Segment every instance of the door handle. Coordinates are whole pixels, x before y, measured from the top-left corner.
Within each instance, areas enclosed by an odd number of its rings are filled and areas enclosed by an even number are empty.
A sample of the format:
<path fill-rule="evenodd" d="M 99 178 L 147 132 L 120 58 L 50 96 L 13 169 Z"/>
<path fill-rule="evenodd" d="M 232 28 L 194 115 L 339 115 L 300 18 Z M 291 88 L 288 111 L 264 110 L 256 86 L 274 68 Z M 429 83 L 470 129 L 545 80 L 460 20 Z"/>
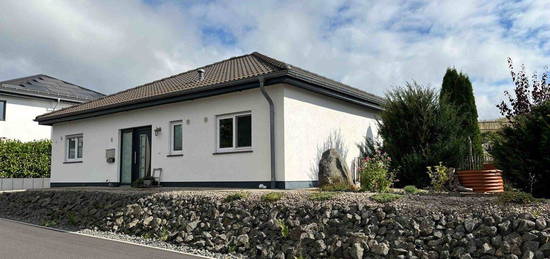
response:
<path fill-rule="evenodd" d="M 133 161 L 134 165 L 136 162 L 136 158 L 137 152 L 133 152 Z"/>

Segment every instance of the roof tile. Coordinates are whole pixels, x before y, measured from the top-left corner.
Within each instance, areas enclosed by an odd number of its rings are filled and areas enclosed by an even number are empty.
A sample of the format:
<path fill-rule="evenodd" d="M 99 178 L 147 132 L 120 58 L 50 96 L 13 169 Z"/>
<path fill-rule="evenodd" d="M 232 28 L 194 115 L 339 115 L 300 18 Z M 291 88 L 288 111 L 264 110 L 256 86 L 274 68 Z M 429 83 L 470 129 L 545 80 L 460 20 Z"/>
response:
<path fill-rule="evenodd" d="M 37 117 L 37 121 L 59 118 L 98 110 L 102 110 L 125 105 L 163 97 L 168 95 L 177 94 L 184 95 L 192 90 L 199 90 L 203 88 L 211 87 L 225 83 L 279 72 L 285 72 L 289 74 L 294 74 L 298 77 L 308 80 L 318 81 L 324 84 L 328 88 L 345 92 L 370 101 L 376 104 L 383 102 L 381 98 L 307 71 L 296 67 L 290 66 L 285 63 L 259 53 L 255 52 L 254 53 L 231 58 L 208 65 L 145 84 L 94 100 L 89 102 L 55 111 Z M 203 80 L 199 80 L 198 70 L 202 68 L 205 71 Z"/>

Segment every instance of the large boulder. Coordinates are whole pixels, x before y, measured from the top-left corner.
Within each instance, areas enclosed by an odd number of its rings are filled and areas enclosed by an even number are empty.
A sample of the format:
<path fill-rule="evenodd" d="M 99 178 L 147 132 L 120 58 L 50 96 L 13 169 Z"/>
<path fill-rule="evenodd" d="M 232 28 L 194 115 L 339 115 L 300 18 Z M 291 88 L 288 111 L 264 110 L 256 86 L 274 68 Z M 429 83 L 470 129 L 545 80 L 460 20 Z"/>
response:
<path fill-rule="evenodd" d="M 318 176 L 320 186 L 330 185 L 336 183 L 346 183 L 351 186 L 353 183 L 351 175 L 345 161 L 336 149 L 328 149 L 323 153 L 319 163 L 319 167 Z"/>

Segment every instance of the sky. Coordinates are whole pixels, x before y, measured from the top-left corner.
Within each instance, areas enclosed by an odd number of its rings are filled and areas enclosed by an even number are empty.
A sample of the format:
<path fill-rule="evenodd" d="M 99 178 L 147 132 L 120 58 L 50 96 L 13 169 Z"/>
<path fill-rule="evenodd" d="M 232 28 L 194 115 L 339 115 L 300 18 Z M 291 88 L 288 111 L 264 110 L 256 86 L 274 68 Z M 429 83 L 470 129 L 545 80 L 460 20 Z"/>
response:
<path fill-rule="evenodd" d="M 398 1 L 294 1 L 175 1 L 153 0 L 118 1 L 84 0 L 2 0 L 0 4 L 0 81 L 36 74 L 45 74 L 98 91 L 109 94 L 224 59 L 256 51 L 380 96 L 395 88 L 412 81 L 438 90 L 447 67 L 454 67 L 468 75 L 472 81 L 480 120 L 501 117 L 496 105 L 504 99 L 504 91 L 513 87 L 506 59 L 511 56 L 517 68 L 524 63 L 529 73 L 543 73 L 550 59 L 550 1 L 542 0 L 523 1 L 481 0 L 442 1 L 420 0 Z"/>

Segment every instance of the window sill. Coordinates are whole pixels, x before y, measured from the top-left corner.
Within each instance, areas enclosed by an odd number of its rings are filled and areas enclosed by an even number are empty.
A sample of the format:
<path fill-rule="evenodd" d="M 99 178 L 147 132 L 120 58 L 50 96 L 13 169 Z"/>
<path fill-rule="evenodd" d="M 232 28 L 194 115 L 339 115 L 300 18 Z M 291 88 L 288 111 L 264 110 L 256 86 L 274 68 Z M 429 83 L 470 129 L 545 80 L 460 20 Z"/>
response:
<path fill-rule="evenodd" d="M 83 163 L 83 161 L 64 161 L 63 164 L 68 164 L 79 163 Z"/>
<path fill-rule="evenodd" d="M 184 155 L 182 154 L 169 154 L 165 157 L 181 157 Z"/>
<path fill-rule="evenodd" d="M 223 151 L 218 151 L 213 153 L 213 155 L 220 155 L 227 154 L 244 153 L 251 153 L 254 151 L 250 149 L 251 150 L 239 150 Z"/>

